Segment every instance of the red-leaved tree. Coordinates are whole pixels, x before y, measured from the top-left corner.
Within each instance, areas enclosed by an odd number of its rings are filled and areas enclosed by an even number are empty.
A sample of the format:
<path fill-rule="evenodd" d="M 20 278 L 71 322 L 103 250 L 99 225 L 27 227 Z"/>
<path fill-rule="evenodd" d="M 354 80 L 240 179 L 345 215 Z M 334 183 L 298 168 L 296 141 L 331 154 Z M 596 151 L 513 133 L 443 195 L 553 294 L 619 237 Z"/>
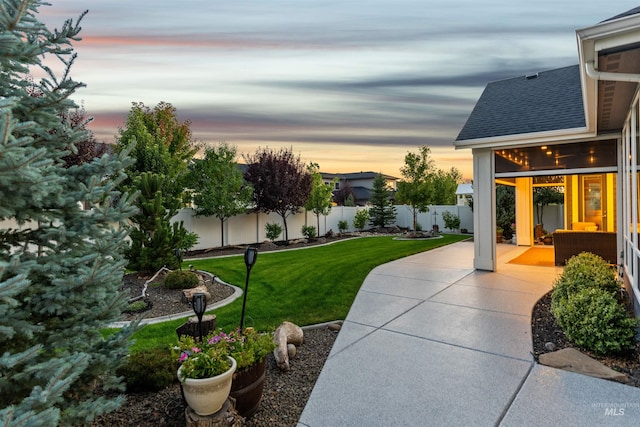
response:
<path fill-rule="evenodd" d="M 294 156 L 291 148 L 274 151 L 268 148 L 263 149 L 259 148 L 253 155 L 243 155 L 247 167 L 244 177 L 253 187 L 253 200 L 257 210 L 266 213 L 274 212 L 282 217 L 285 234 L 285 240 L 288 240 L 288 232 L 286 219 L 289 214 L 299 211 L 306 203 L 309 197 L 312 179 L 299 157 Z"/>

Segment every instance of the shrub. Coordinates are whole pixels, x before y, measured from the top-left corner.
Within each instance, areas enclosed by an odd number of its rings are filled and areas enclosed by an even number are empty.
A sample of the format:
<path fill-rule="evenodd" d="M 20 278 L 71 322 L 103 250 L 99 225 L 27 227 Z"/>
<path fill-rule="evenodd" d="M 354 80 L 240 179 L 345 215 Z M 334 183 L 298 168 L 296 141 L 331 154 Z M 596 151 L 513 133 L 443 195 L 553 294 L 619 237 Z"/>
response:
<path fill-rule="evenodd" d="M 445 228 L 452 230 L 457 230 L 460 226 L 461 221 L 458 215 L 453 214 L 448 211 L 446 211 L 442 213 L 442 217 L 444 221 Z"/>
<path fill-rule="evenodd" d="M 421 224 L 417 222 L 416 221 L 415 230 L 416 232 L 423 231 L 423 228 Z"/>
<path fill-rule="evenodd" d="M 332 238 L 334 235 L 334 231 L 331 229 L 330 229 L 325 233 L 325 237 L 328 238 Z"/>
<path fill-rule="evenodd" d="M 280 225 L 276 223 L 269 223 L 265 224 L 266 235 L 269 240 L 274 241 L 279 237 L 283 230 L 281 225 Z"/>
<path fill-rule="evenodd" d="M 303 225 L 301 231 L 303 235 L 304 236 L 308 239 L 310 240 L 316 238 L 316 228 L 313 226 L 307 226 Z"/>
<path fill-rule="evenodd" d="M 596 288 L 604 290 L 612 295 L 616 295 L 621 289 L 620 283 L 617 279 L 615 270 L 602 258 L 592 253 L 584 252 L 569 259 L 562 273 L 555 282 L 552 297 L 552 309 L 571 295 L 576 293 L 586 288 Z"/>
<path fill-rule="evenodd" d="M 341 234 L 345 232 L 348 228 L 348 221 L 346 220 L 340 220 L 339 222 L 338 220 L 338 225 L 339 233 Z"/>
<path fill-rule="evenodd" d="M 198 275 L 192 272 L 188 271 L 179 270 L 168 273 L 165 278 L 164 283 L 164 287 L 170 289 L 187 289 L 195 287 L 198 285 L 199 281 Z"/>
<path fill-rule="evenodd" d="M 369 213 L 367 209 L 359 209 L 354 216 L 353 223 L 354 227 L 360 231 L 362 231 L 369 220 Z"/>
<path fill-rule="evenodd" d="M 124 365 L 117 369 L 117 375 L 124 377 L 127 387 L 127 392 L 139 392 L 158 391 L 163 389 L 170 385 L 177 380 L 176 372 L 177 366 L 172 356 L 171 351 L 162 349 L 152 349 L 131 353 L 128 357 Z"/>
<path fill-rule="evenodd" d="M 142 300 L 138 300 L 128 304 L 127 308 L 123 311 L 127 312 L 131 312 L 131 313 L 144 311 L 147 307 L 147 302 L 146 302 Z"/>
<path fill-rule="evenodd" d="M 632 318 L 614 296 L 606 290 L 592 287 L 583 289 L 574 294 L 570 294 L 566 300 L 552 308 L 553 314 L 569 339 L 579 346 L 598 354 L 604 354 L 612 352 L 620 352 L 634 347 L 636 343 L 635 334 L 639 319 Z"/>

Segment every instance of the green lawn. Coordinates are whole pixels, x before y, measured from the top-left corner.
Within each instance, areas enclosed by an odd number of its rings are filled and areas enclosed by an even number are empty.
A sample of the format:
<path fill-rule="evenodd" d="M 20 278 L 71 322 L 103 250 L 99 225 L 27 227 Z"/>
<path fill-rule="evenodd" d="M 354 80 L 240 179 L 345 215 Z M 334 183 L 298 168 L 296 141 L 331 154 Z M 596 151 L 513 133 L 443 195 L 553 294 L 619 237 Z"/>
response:
<path fill-rule="evenodd" d="M 245 326 L 252 326 L 259 330 L 275 329 L 285 319 L 301 326 L 345 318 L 358 290 L 368 273 L 376 266 L 410 255 L 470 238 L 464 235 L 443 235 L 443 238 L 420 240 L 395 240 L 390 236 L 361 238 L 341 241 L 325 246 L 317 246 L 301 250 L 259 253 L 256 263 L 251 272 L 245 315 Z M 246 273 L 243 255 L 229 257 L 185 261 L 185 265 L 191 264 L 197 269 L 211 272 L 226 282 L 244 288 Z M 153 325 L 148 325 L 136 332 L 134 349 L 165 347 L 176 341 L 175 329 L 185 321 L 181 319 Z M 227 329 L 239 326 L 242 304 L 242 297 L 231 304 L 212 311 L 217 317 L 217 326 Z"/>

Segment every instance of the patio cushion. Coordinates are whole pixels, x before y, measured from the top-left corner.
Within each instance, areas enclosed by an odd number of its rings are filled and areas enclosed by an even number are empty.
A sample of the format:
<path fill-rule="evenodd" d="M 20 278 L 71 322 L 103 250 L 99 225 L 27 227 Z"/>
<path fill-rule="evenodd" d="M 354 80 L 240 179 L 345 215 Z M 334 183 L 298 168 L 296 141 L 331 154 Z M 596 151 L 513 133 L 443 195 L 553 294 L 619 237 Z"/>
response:
<path fill-rule="evenodd" d="M 572 225 L 572 230 L 576 230 L 581 231 L 579 230 L 593 231 L 597 230 L 597 224 L 593 222 L 573 222 Z M 596 228 L 591 228 L 594 227 Z"/>

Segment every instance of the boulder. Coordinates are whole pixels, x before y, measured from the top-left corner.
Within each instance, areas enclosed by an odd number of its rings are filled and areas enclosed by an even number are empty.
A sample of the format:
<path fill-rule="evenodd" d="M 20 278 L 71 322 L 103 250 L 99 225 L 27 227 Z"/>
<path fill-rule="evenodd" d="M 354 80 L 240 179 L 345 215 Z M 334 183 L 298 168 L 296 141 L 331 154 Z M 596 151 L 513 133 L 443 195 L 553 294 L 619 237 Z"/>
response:
<path fill-rule="evenodd" d="M 302 329 L 298 326 L 285 320 L 274 332 L 274 340 L 276 347 L 273 352 L 277 365 L 280 369 L 285 371 L 289 370 L 289 351 L 288 344 L 293 344 L 294 346 L 302 344 L 304 336 Z"/>
<path fill-rule="evenodd" d="M 199 293 L 204 293 L 207 301 L 211 301 L 211 295 L 208 290 L 206 286 L 207 285 L 202 284 L 198 286 L 193 288 L 186 289 L 182 290 L 183 300 L 187 301 L 191 301 L 194 294 Z"/>

